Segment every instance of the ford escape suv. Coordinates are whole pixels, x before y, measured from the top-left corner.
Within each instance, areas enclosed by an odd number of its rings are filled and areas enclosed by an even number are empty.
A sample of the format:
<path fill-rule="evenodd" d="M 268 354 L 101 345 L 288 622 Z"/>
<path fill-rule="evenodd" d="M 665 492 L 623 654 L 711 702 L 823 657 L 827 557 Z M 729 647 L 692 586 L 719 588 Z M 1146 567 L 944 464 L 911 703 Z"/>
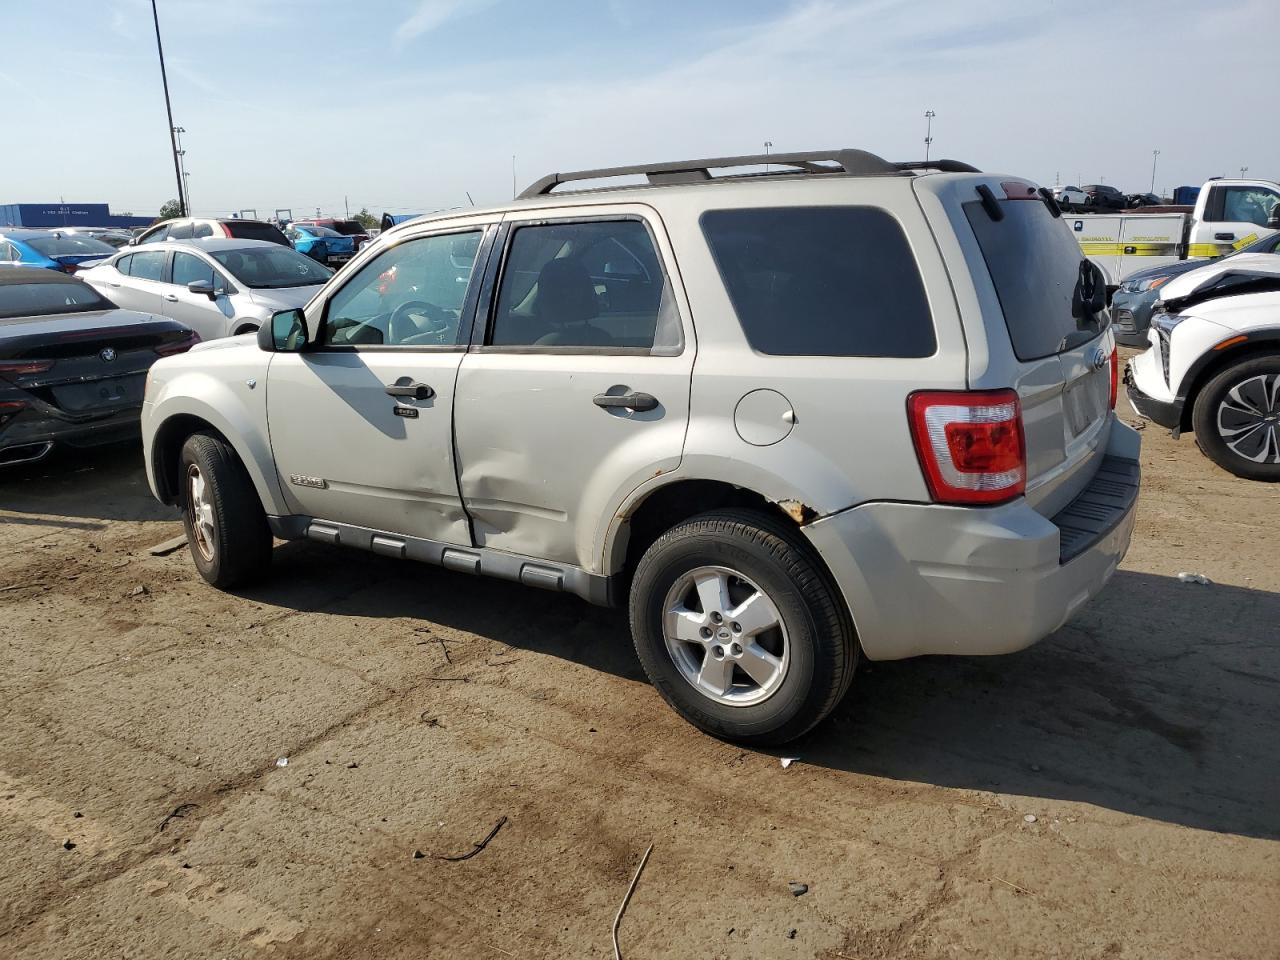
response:
<path fill-rule="evenodd" d="M 1139 481 L 1139 436 L 1113 416 L 1118 370 L 1101 277 L 1083 258 L 1051 195 L 1022 179 L 983 174 L 959 162 L 892 163 L 858 149 L 666 163 L 546 176 L 504 207 L 421 217 L 378 236 L 302 309 L 279 312 L 256 335 L 208 343 L 151 367 L 143 417 L 146 469 L 155 496 L 182 509 L 196 568 L 215 587 L 245 584 L 265 574 L 274 538 L 304 538 L 576 594 L 594 603 L 627 605 L 637 654 L 658 692 L 688 720 L 714 735 L 750 743 L 781 743 L 815 726 L 848 690 L 860 655 L 875 660 L 930 654 L 1003 654 L 1051 634 L 1106 583 L 1129 545 Z"/>

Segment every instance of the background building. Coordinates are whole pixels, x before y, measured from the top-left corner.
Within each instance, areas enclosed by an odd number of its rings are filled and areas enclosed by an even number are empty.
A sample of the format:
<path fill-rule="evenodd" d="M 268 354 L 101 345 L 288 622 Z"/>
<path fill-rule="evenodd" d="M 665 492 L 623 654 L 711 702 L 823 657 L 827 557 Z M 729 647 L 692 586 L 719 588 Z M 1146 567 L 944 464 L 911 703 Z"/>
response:
<path fill-rule="evenodd" d="M 130 227 L 145 226 L 154 221 L 155 217 L 143 217 L 111 214 L 107 203 L 71 204 L 56 202 L 48 203 L 0 204 L 0 226 L 18 226 L 31 228 L 79 226 L 90 227 Z"/>

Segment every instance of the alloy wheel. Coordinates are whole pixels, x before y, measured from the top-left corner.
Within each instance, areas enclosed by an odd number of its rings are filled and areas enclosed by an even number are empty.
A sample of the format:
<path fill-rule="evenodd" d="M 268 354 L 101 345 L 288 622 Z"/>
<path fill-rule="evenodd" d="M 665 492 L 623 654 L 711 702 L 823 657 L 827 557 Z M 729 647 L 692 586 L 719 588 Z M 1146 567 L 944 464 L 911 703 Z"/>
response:
<path fill-rule="evenodd" d="M 212 501 L 206 481 L 198 466 L 193 463 L 188 465 L 187 474 L 188 503 L 190 507 L 191 525 L 196 547 L 206 561 L 211 561 L 214 556 L 216 544 L 216 531 Z"/>
<path fill-rule="evenodd" d="M 1280 463 L 1280 374 L 1260 374 L 1244 380 L 1229 389 L 1218 406 L 1216 422 L 1219 435 L 1230 450 L 1242 458 L 1259 463 Z"/>
<path fill-rule="evenodd" d="M 668 652 L 680 675 L 706 698 L 730 706 L 750 706 L 761 702 L 776 692 L 786 677 L 790 661 L 790 648 L 786 628 L 776 604 L 760 587 L 737 571 L 721 566 L 702 566 L 682 574 L 669 589 L 664 603 L 663 634 Z"/>

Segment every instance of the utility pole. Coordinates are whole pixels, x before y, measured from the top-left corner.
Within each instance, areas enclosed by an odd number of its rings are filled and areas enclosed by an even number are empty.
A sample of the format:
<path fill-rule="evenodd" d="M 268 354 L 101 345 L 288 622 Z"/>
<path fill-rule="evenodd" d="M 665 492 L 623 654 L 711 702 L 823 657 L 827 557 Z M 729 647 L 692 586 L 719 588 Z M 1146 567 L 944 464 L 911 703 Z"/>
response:
<path fill-rule="evenodd" d="M 349 198 L 344 195 L 344 204 L 345 218 L 350 220 L 349 203 Z"/>
<path fill-rule="evenodd" d="M 178 199 L 180 216 L 187 216 L 187 206 L 185 200 L 185 191 L 172 113 L 165 65 L 156 5 L 156 0 L 151 0 L 153 15 L 166 109 L 170 131 L 171 147 L 173 154 L 175 174 L 179 193 Z"/>
<path fill-rule="evenodd" d="M 176 139 L 183 192 L 180 196 L 180 203 L 188 214 L 192 211 L 189 194 L 189 173 L 185 167 L 185 149 L 182 144 L 181 135 L 187 132 L 183 127 L 177 126 L 172 129 Z"/>
<path fill-rule="evenodd" d="M 516 182 L 517 184 L 516 167 L 516 155 L 512 154 L 512 199 L 514 200 L 517 195 L 517 189 Z"/>
<path fill-rule="evenodd" d="M 1158 149 L 1153 149 L 1153 161 L 1151 183 L 1151 192 L 1154 193 L 1154 185 L 1156 181 L 1156 169 L 1159 155 L 1161 151 Z"/>
<path fill-rule="evenodd" d="M 768 159 L 773 145 L 772 141 L 766 140 L 763 145 L 765 150 L 766 163 L 765 164 L 765 172 L 769 173 L 769 164 Z"/>
<path fill-rule="evenodd" d="M 936 115 L 935 111 L 927 109 L 924 115 L 927 123 L 926 136 L 924 140 L 925 148 L 925 162 L 928 163 L 932 140 L 931 131 L 931 126 L 932 120 Z"/>

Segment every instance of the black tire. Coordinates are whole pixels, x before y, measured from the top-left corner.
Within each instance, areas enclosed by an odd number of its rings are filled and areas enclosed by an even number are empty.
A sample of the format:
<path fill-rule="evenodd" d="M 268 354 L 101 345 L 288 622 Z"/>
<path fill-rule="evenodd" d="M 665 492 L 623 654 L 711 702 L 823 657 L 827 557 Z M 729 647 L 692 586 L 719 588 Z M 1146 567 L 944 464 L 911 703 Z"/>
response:
<path fill-rule="evenodd" d="M 226 441 L 216 435 L 201 432 L 191 435 L 183 445 L 180 462 L 180 503 L 190 551 L 198 571 L 207 582 L 221 589 L 229 589 L 259 580 L 270 565 L 273 540 L 258 494 L 242 462 Z M 206 534 L 207 526 L 197 524 L 192 471 L 196 471 L 204 484 L 204 500 L 209 509 L 207 517 L 213 534 Z"/>
<path fill-rule="evenodd" d="M 851 620 L 831 578 L 805 539 L 784 521 L 751 510 L 719 510 L 697 516 L 667 531 L 645 553 L 636 568 L 630 594 L 630 618 L 636 652 L 649 678 L 662 697 L 686 720 L 714 737 L 754 745 L 780 744 L 801 736 L 823 720 L 839 702 L 851 684 L 859 651 Z M 745 706 L 722 703 L 702 691 L 683 675 L 666 643 L 663 624 L 670 591 L 693 570 L 711 566 L 735 571 L 768 596 L 785 627 L 788 665 L 778 687 L 760 702 Z M 748 678 L 731 667 L 731 676 Z"/>
<path fill-rule="evenodd" d="M 1280 388 L 1280 355 L 1263 355 L 1244 360 L 1219 372 L 1199 392 L 1192 412 L 1192 422 L 1198 445 L 1209 458 L 1224 469 L 1242 478 L 1267 482 L 1280 482 L 1280 397 L 1267 408 L 1267 396 L 1257 392 L 1259 383 L 1272 394 Z M 1224 428 L 1233 432 L 1246 426 L 1250 419 L 1223 407 L 1232 390 L 1241 385 L 1260 409 L 1258 432 L 1248 435 L 1234 434 L 1230 442 L 1251 452 L 1250 441 L 1266 445 L 1258 447 L 1258 452 L 1267 462 L 1260 462 L 1234 449 L 1222 432 Z"/>

